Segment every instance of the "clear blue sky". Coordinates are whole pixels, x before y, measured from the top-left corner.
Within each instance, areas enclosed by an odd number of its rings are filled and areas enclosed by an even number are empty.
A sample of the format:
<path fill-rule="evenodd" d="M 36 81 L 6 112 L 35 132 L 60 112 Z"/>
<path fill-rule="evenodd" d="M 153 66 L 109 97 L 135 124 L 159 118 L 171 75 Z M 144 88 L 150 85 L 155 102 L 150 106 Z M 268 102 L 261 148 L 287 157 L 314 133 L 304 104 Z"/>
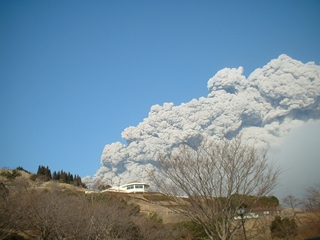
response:
<path fill-rule="evenodd" d="M 207 80 L 223 67 L 236 67 L 243 66 L 247 77 L 256 67 L 261 67 L 271 60 L 283 53 L 303 62 L 313 61 L 320 65 L 320 1 L 190 1 L 186 0 L 168 1 L 41 1 L 26 1 L 2 0 L 0 7 L 0 166 L 13 168 L 21 166 L 32 172 L 36 172 L 38 165 L 49 166 L 52 171 L 64 170 L 82 176 L 93 175 L 100 166 L 100 158 L 104 145 L 121 140 L 121 133 L 127 126 L 135 126 L 147 116 L 152 105 L 172 101 L 176 105 L 207 95 Z"/>

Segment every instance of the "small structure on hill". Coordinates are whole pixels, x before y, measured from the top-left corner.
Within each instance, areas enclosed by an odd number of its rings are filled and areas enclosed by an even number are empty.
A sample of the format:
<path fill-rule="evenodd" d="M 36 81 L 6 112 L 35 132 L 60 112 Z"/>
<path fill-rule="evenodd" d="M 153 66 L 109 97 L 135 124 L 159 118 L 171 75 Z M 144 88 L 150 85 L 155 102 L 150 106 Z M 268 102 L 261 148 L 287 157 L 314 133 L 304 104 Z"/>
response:
<path fill-rule="evenodd" d="M 115 192 L 132 193 L 143 193 L 148 191 L 150 186 L 143 182 L 135 181 L 133 182 L 119 186 L 120 187 L 112 187 L 102 191 L 103 192 Z"/>

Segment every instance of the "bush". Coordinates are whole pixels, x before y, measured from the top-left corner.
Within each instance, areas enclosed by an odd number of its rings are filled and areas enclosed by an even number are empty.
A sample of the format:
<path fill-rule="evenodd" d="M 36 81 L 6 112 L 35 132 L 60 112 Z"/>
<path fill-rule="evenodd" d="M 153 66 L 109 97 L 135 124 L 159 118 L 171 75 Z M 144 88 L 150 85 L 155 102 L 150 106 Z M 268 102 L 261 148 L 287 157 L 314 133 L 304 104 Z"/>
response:
<path fill-rule="evenodd" d="M 130 221 L 125 224 L 122 224 L 114 223 L 109 233 L 110 236 L 115 239 L 120 239 L 137 240 L 141 239 L 139 227 L 132 222 Z"/>
<path fill-rule="evenodd" d="M 36 174 L 32 174 L 30 177 L 30 180 L 35 181 L 37 179 L 37 175 Z"/>
<path fill-rule="evenodd" d="M 158 225 L 159 226 L 163 227 L 163 219 L 159 217 L 157 213 L 156 212 L 152 212 L 148 215 L 147 219 L 151 220 L 152 221 Z"/>
<path fill-rule="evenodd" d="M 107 184 L 101 184 L 98 186 L 98 190 L 102 191 L 108 189 L 112 187 L 111 185 Z"/>
<path fill-rule="evenodd" d="M 297 235 L 298 226 L 297 225 L 294 219 L 291 219 L 291 220 L 286 217 L 282 219 L 281 218 L 280 216 L 276 216 L 274 220 L 271 223 L 270 229 L 272 238 L 288 239 Z"/>
<path fill-rule="evenodd" d="M 10 180 L 12 180 L 19 176 L 21 176 L 21 173 L 20 172 L 16 170 L 12 170 L 12 172 L 8 171 L 4 171 L 0 173 L 0 175 L 5 177 Z"/>
<path fill-rule="evenodd" d="M 183 222 L 176 223 L 174 226 L 175 229 L 185 230 L 181 237 L 183 238 L 181 239 L 190 239 L 188 238 L 195 239 L 207 239 L 207 235 L 205 231 L 202 226 L 193 221 L 181 221 Z"/>
<path fill-rule="evenodd" d="M 24 167 L 18 166 L 16 169 L 16 170 L 21 171 L 23 171 L 29 174 L 30 174 L 32 173 L 28 171 L 23 168 Z"/>

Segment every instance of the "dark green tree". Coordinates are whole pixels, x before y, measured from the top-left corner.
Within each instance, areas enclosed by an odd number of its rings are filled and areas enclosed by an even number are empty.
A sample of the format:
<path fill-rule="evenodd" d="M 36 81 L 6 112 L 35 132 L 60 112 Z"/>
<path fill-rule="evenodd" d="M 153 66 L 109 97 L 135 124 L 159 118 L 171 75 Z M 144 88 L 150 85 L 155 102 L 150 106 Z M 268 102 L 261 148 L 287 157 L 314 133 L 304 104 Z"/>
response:
<path fill-rule="evenodd" d="M 39 165 L 37 173 L 37 176 L 41 179 L 45 181 L 50 181 L 52 179 L 51 172 L 51 171 L 48 166 L 46 167 Z"/>
<path fill-rule="evenodd" d="M 59 181 L 62 183 L 67 183 L 67 174 L 63 171 L 61 171 L 60 177 Z"/>
<path fill-rule="evenodd" d="M 38 165 L 40 166 L 38 166 L 37 175 L 43 175 L 44 174 L 43 170 L 43 166 Z"/>
<path fill-rule="evenodd" d="M 66 179 L 67 179 L 66 181 L 69 185 L 71 181 L 71 175 L 69 171 L 66 175 Z"/>
<path fill-rule="evenodd" d="M 70 184 L 73 183 L 74 179 L 73 174 L 70 174 Z"/>
<path fill-rule="evenodd" d="M 50 181 L 52 179 L 51 172 L 51 171 L 48 166 L 45 168 L 44 169 L 44 173 L 45 179 L 46 181 Z"/>
<path fill-rule="evenodd" d="M 52 180 L 58 180 L 58 176 L 56 171 L 54 171 L 52 175 Z"/>

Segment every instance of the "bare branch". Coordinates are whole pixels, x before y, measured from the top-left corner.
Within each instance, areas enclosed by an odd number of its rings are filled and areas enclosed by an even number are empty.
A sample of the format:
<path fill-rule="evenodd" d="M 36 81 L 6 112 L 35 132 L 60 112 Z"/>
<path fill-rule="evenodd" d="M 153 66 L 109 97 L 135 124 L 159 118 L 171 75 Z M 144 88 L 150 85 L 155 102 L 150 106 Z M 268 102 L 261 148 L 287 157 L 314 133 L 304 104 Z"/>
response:
<path fill-rule="evenodd" d="M 251 145 L 245 144 L 240 137 L 230 140 L 225 139 L 215 142 L 205 139 L 196 146 L 190 146 L 183 144 L 177 149 L 171 152 L 159 154 L 158 159 L 160 166 L 160 172 L 150 172 L 150 177 L 153 182 L 161 192 L 172 197 L 172 206 L 174 210 L 184 214 L 202 226 L 210 239 L 230 239 L 239 228 L 240 223 L 233 221 L 240 206 L 247 205 L 247 211 L 249 213 L 259 199 L 267 194 L 276 187 L 280 169 L 266 159 L 267 149 L 259 149 Z"/>

